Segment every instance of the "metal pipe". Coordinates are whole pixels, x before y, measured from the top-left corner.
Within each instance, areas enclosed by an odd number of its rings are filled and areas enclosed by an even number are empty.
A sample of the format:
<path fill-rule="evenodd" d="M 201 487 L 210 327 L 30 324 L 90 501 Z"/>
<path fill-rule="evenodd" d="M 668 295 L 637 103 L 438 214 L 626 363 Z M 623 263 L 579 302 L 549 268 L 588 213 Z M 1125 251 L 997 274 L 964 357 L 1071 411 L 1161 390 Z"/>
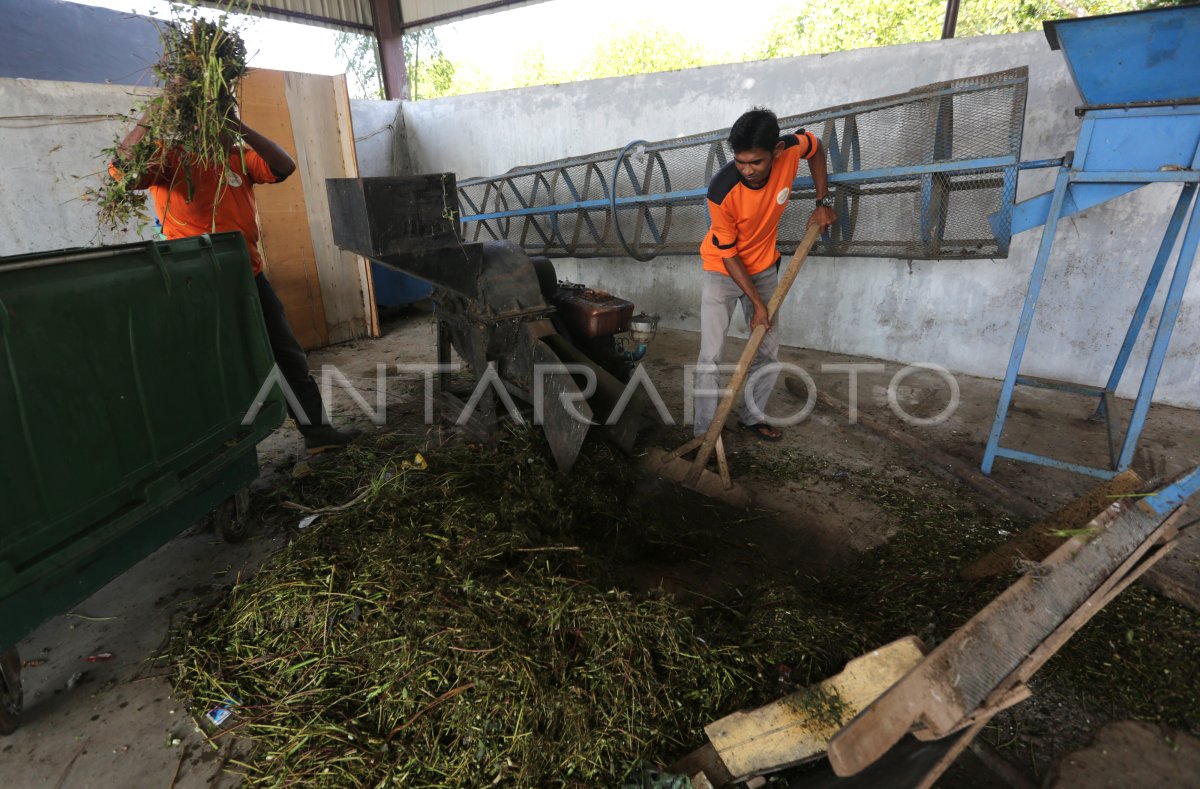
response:
<path fill-rule="evenodd" d="M 1082 116 L 1088 112 L 1118 109 L 1133 109 L 1166 107 L 1187 106 L 1200 104 L 1200 97 L 1190 97 L 1186 98 L 1163 100 L 1143 101 L 1103 104 L 1082 105 L 1075 108 L 1075 116 Z"/>
<path fill-rule="evenodd" d="M 380 69 L 385 99 L 409 100 L 409 87 L 403 40 L 404 25 L 400 4 L 392 0 L 371 0 L 370 10 L 374 25 L 373 29 L 380 60 Z"/>
<path fill-rule="evenodd" d="M 959 8 L 959 0 L 947 0 L 946 9 L 941 37 L 943 40 L 954 38 L 955 34 Z"/>
<path fill-rule="evenodd" d="M 498 212 L 465 215 L 460 219 L 464 223 L 522 216 L 551 214 L 570 211 L 624 206 L 674 204 L 699 201 L 708 193 L 706 187 L 695 189 L 618 198 L 614 195 L 606 198 L 555 204 L 530 206 Z M 974 171 L 986 171 L 1016 165 L 1015 158 L 1006 156 L 974 159 L 957 162 L 943 162 L 902 167 L 834 173 L 828 176 L 828 182 L 832 185 L 876 184 L 909 179 L 918 175 L 941 173 L 968 173 Z M 814 188 L 812 177 L 796 178 L 792 185 L 793 199 L 798 199 L 797 192 Z M 1061 160 L 1053 160 L 1061 165 Z"/>
<path fill-rule="evenodd" d="M 1059 157 L 1054 159 L 1047 159 L 1026 161 L 1019 164 L 1018 170 L 1027 170 L 1049 168 L 1059 167 L 1063 165 L 1064 161 L 1064 157 Z"/>
<path fill-rule="evenodd" d="M 117 257 L 127 255 L 131 250 L 127 247 L 123 246 L 116 248 L 110 248 L 57 255 L 50 257 L 43 257 L 36 260 L 19 263 L 5 264 L 0 264 L 0 272 L 7 272 L 33 269 L 70 262 L 79 262 Z"/>

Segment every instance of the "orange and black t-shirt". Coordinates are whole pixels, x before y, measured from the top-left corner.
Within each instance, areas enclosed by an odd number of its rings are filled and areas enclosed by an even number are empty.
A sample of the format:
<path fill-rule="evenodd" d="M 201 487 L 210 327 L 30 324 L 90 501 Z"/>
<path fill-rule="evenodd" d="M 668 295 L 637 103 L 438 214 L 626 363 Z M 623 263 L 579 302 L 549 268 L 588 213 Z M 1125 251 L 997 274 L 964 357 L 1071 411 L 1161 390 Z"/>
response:
<path fill-rule="evenodd" d="M 213 232 L 240 231 L 247 242 L 254 276 L 262 272 L 263 262 L 258 249 L 259 230 L 252 184 L 273 183 L 281 180 L 254 150 L 247 148 L 235 148 L 230 151 L 226 164 L 228 168 L 222 183 L 220 167 L 199 165 L 183 166 L 180 153 L 168 153 L 165 166 L 142 177 L 138 187 L 150 190 L 164 235 L 169 239 L 191 237 Z M 114 177 L 120 174 L 113 164 Z"/>
<path fill-rule="evenodd" d="M 724 165 L 713 178 L 708 188 L 707 203 L 711 221 L 711 226 L 700 248 L 704 270 L 728 275 L 723 260 L 738 255 L 750 275 L 757 274 L 774 264 L 780 258 L 776 247 L 779 222 L 788 202 L 801 159 L 810 159 L 818 149 L 818 140 L 812 133 L 800 129 L 795 133 L 781 136 L 785 148 L 775 156 L 767 182 L 758 189 L 751 188 L 742 179 L 733 160 Z"/>

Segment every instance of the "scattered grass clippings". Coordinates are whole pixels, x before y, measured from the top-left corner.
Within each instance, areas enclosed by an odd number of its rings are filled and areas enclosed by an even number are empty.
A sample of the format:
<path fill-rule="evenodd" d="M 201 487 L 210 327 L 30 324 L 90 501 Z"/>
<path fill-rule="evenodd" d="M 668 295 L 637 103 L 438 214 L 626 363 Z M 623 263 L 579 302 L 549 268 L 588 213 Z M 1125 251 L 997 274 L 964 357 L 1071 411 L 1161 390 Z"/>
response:
<path fill-rule="evenodd" d="M 819 685 L 812 685 L 790 694 L 783 699 L 783 703 L 808 721 L 813 730 L 821 732 L 827 738 L 832 738 L 848 720 L 850 709 L 835 689 L 829 688 Z"/>
<path fill-rule="evenodd" d="M 966 583 L 958 578 L 960 570 L 1028 525 L 974 503 L 973 495 L 919 471 L 897 475 L 873 467 L 848 471 L 797 449 L 763 455 L 759 449 L 740 462 L 754 474 L 842 487 L 847 495 L 868 499 L 897 521 L 898 529 L 886 545 L 864 554 L 843 572 L 804 589 L 812 605 L 827 606 L 842 617 L 846 628 L 875 646 L 914 633 L 931 649 L 1015 581 L 1022 567 L 1007 576 Z M 1200 712 L 1195 704 L 1196 688 L 1200 688 L 1200 615 L 1136 583 L 1102 610 L 1033 677 L 1034 697 L 997 717 L 992 729 L 1007 728 L 1010 733 L 993 738 L 999 746 L 1022 751 L 1017 760 L 1045 771 L 1065 747 L 1081 747 L 1104 721 L 1131 718 L 1170 725 L 1200 736 Z M 1040 752 L 1028 753 L 1030 742 L 1040 743 Z"/>

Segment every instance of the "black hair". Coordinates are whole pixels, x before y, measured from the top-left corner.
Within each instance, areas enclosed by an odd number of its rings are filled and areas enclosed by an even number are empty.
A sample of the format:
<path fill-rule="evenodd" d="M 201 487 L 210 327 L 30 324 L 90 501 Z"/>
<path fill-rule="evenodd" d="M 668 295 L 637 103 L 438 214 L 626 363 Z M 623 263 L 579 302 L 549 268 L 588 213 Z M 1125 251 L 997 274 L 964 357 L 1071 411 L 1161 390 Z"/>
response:
<path fill-rule="evenodd" d="M 741 115 L 733 125 L 728 138 L 730 146 L 735 154 L 760 148 L 769 152 L 773 151 L 780 138 L 780 131 L 776 115 L 770 109 L 755 107 Z"/>

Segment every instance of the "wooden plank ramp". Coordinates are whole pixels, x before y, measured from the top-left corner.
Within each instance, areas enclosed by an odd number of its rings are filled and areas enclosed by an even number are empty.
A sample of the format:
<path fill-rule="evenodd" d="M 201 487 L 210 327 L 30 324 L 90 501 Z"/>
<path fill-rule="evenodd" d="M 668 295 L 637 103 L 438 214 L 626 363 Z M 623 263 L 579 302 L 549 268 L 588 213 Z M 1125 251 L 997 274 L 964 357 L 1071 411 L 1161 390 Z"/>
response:
<path fill-rule="evenodd" d="M 717 788 L 781 770 L 818 758 L 825 753 L 829 739 L 848 721 L 920 662 L 927 650 L 917 636 L 906 636 L 850 661 L 839 674 L 755 710 L 736 712 L 705 727 L 710 742 L 676 762 L 670 769 L 671 773 L 691 775 L 693 786 L 707 785 Z"/>
<path fill-rule="evenodd" d="M 907 636 L 852 660 L 835 676 L 752 711 L 737 712 L 706 726 L 705 731 L 720 758 L 736 780 L 769 773 L 805 762 L 824 754 L 830 740 L 844 725 L 920 662 L 925 653 L 924 644 L 915 636 Z"/>
<path fill-rule="evenodd" d="M 1025 693 L 1024 682 L 1070 638 L 1079 628 L 1172 546 L 1174 524 L 1182 509 L 1166 517 L 1127 499 L 1111 505 L 1089 523 L 1085 533 L 1071 538 L 933 650 L 930 655 L 834 736 L 829 747 L 830 762 L 838 776 L 854 775 L 875 761 L 912 729 L 928 738 L 944 737 L 967 726 L 977 731 L 987 719 Z M 960 747 L 966 747 L 972 735 L 969 730 Z M 1151 549 L 1162 541 L 1168 544 L 1151 554 Z"/>

